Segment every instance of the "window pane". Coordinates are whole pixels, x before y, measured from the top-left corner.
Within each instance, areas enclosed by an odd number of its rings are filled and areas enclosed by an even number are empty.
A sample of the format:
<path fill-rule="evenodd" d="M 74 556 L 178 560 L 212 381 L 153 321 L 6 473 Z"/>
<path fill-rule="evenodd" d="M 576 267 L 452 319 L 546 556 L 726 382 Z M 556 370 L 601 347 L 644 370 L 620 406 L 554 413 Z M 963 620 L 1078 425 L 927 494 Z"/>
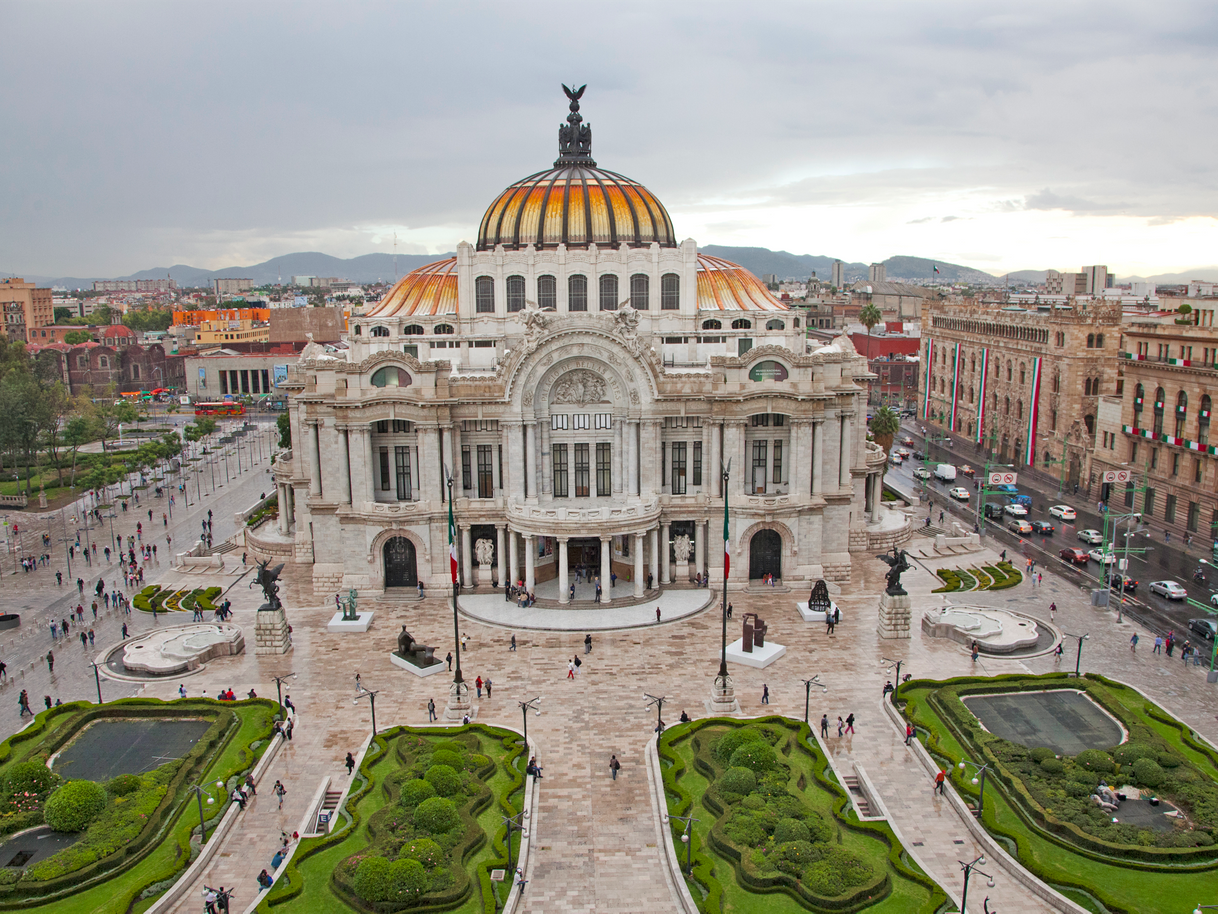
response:
<path fill-rule="evenodd" d="M 773 463 L 772 482 L 777 484 L 782 482 L 782 442 L 776 440 L 774 443 Z"/>
<path fill-rule="evenodd" d="M 630 283 L 631 307 L 638 310 L 648 310 L 650 306 L 649 299 L 649 276 L 645 274 L 633 274 Z"/>
<path fill-rule="evenodd" d="M 599 304 L 599 311 L 613 311 L 617 309 L 618 301 L 618 277 L 612 273 L 600 277 L 599 285 L 600 289 Z"/>
<path fill-rule="evenodd" d="M 472 488 L 472 480 L 471 451 L 469 446 L 463 446 L 461 455 L 462 461 L 462 480 L 461 485 L 462 491 Z"/>
<path fill-rule="evenodd" d="M 554 497 L 568 497 L 568 446 L 564 444 L 553 444 L 551 448 L 552 452 L 553 480 Z"/>
<path fill-rule="evenodd" d="M 612 481 L 611 458 L 611 445 L 607 443 L 598 443 L 596 447 L 597 469 L 597 488 L 599 496 L 607 496 L 611 494 Z"/>
<path fill-rule="evenodd" d="M 544 310 L 555 310 L 557 305 L 556 280 L 554 276 L 548 275 L 543 275 L 538 278 L 538 306 Z"/>
<path fill-rule="evenodd" d="M 525 299 L 525 283 L 524 276 L 508 276 L 506 283 L 507 301 L 507 310 L 511 312 L 523 311 Z"/>
<path fill-rule="evenodd" d="M 752 492 L 757 493 L 764 493 L 766 489 L 766 477 L 768 442 L 762 440 L 753 442 L 752 475 Z"/>
<path fill-rule="evenodd" d="M 397 479 L 397 496 L 399 500 L 412 500 L 412 489 L 410 455 L 410 448 L 405 446 L 397 446 L 395 450 L 396 473 Z"/>
<path fill-rule="evenodd" d="M 590 457 L 588 444 L 574 444 L 575 497 L 589 497 L 590 481 Z"/>
<path fill-rule="evenodd" d="M 568 310 L 572 312 L 584 312 L 588 311 L 587 276 L 577 274 L 569 277 L 568 284 Z"/>
<path fill-rule="evenodd" d="M 384 491 L 391 491 L 392 481 L 390 474 L 389 455 L 389 451 L 387 447 L 379 447 L 379 459 L 381 479 L 381 489 Z"/>
<path fill-rule="evenodd" d="M 661 310 L 679 310 L 679 296 L 680 280 L 678 274 L 668 273 L 661 276 Z M 715 329 L 718 329 L 717 321 Z"/>
<path fill-rule="evenodd" d="M 672 442 L 671 447 L 671 463 L 672 467 L 671 486 L 671 494 L 680 495 L 686 494 L 686 442 Z"/>
<path fill-rule="evenodd" d="M 693 443 L 693 453 L 692 484 L 698 486 L 702 486 L 702 442 L 698 441 Z"/>
<path fill-rule="evenodd" d="M 494 481 L 492 461 L 492 445 L 477 445 L 478 498 L 493 498 Z"/>
<path fill-rule="evenodd" d="M 493 278 L 485 276 L 477 278 L 475 282 L 476 298 L 476 313 L 494 313 L 494 297 Z"/>

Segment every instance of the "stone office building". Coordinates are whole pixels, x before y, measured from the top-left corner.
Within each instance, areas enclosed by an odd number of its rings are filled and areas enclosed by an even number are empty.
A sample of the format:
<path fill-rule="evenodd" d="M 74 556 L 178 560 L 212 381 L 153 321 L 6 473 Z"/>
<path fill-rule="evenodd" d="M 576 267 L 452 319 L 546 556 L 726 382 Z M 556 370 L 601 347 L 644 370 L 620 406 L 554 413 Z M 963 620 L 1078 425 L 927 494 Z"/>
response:
<path fill-rule="evenodd" d="M 666 209 L 644 186 L 595 165 L 589 131 L 573 101 L 555 167 L 512 184 L 487 207 L 475 244 L 461 243 L 455 257 L 417 269 L 351 319 L 346 352 L 309 344 L 288 378 L 293 449 L 275 464 L 280 503 L 279 541 L 298 563 L 311 564 L 315 590 L 444 587 L 449 580 L 448 497 L 454 498 L 461 575 L 468 586 L 518 580 L 565 604 L 577 568 L 618 582 L 604 594 L 611 603 L 642 600 L 647 587 L 689 581 L 700 571 L 722 580 L 724 496 L 730 494 L 733 585 L 771 572 L 784 581 L 849 580 L 851 551 L 875 551 L 884 453 L 865 439 L 866 363 L 845 337 L 810 351 L 800 319 L 742 267 L 698 253 L 693 240 L 678 241 Z M 275 551 L 254 532 L 249 541 L 254 554 Z M 726 493 L 719 469 L 731 460 Z"/>

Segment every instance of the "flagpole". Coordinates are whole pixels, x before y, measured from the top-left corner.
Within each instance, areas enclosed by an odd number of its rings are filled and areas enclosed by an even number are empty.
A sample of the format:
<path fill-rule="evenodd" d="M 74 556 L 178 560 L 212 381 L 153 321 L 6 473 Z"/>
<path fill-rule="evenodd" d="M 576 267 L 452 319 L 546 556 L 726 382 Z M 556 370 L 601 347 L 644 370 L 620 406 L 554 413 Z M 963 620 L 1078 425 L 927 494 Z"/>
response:
<path fill-rule="evenodd" d="M 458 592 L 456 555 L 457 543 L 457 534 L 453 511 L 453 476 L 445 472 L 448 494 L 450 563 L 452 582 L 452 609 L 453 615 L 455 664 L 453 681 L 450 687 L 450 696 L 445 712 L 446 720 L 462 720 L 467 713 L 472 713 L 468 697 L 468 688 L 463 679 L 461 668 L 461 650 L 458 611 Z"/>
<path fill-rule="evenodd" d="M 719 671 L 714 680 L 712 695 L 712 710 L 719 714 L 729 714 L 737 712 L 739 708 L 735 700 L 733 683 L 728 671 L 726 659 L 727 633 L 727 586 L 730 573 L 730 544 L 729 501 L 730 460 L 722 466 L 722 481 L 724 504 L 724 576 L 721 603 L 721 654 Z"/>

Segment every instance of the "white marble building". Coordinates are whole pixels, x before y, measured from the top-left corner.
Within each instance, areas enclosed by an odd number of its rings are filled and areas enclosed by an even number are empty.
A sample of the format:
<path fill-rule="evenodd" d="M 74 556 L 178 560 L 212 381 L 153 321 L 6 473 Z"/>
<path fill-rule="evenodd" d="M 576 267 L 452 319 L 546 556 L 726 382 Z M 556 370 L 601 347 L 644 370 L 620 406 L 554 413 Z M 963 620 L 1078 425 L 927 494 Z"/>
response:
<path fill-rule="evenodd" d="M 732 586 L 770 572 L 801 590 L 816 577 L 848 581 L 851 551 L 875 549 L 883 452 L 865 439 L 866 363 L 845 338 L 810 351 L 802 321 L 741 266 L 699 254 L 693 240 L 678 243 L 665 207 L 637 182 L 595 167 L 589 131 L 573 101 L 555 167 L 509 186 L 487 209 L 476 244 L 461 243 L 456 257 L 415 270 L 351 320 L 348 352 L 330 353 L 311 343 L 288 378 L 293 447 L 275 466 L 281 510 L 276 551 L 310 565 L 317 591 L 446 585 L 449 581 L 447 475 L 451 473 L 463 579 L 468 586 L 523 579 L 529 587 L 555 579 L 561 603 L 577 566 L 618 582 L 605 599 L 621 603 L 645 598 L 645 591 L 708 572 L 713 586 L 722 582 L 723 466 L 730 459 Z M 261 552 L 256 531 L 249 548 Z"/>

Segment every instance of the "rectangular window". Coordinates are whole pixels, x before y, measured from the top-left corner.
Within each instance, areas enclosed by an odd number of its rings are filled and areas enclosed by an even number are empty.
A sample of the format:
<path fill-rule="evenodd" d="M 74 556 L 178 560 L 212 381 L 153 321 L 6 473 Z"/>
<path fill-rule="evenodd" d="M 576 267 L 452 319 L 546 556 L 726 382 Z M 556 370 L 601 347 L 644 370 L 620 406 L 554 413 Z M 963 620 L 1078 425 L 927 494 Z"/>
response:
<path fill-rule="evenodd" d="M 239 370 L 231 370 L 229 373 L 230 377 L 229 380 L 231 393 L 237 394 L 239 390 Z"/>
<path fill-rule="evenodd" d="M 764 440 L 754 440 L 753 445 L 752 470 L 752 494 L 760 494 L 766 492 L 766 479 L 768 442 Z"/>
<path fill-rule="evenodd" d="M 1150 469 L 1157 469 L 1158 450 L 1157 448 L 1151 450 L 1150 455 Z"/>
<path fill-rule="evenodd" d="M 588 298 L 587 277 L 580 274 L 569 276 L 568 285 L 568 311 L 573 312 L 586 312 L 588 308 Z"/>
<path fill-rule="evenodd" d="M 1142 513 L 1148 518 L 1152 517 L 1154 513 L 1156 491 L 1152 488 L 1147 488 L 1144 494 L 1143 511 Z"/>
<path fill-rule="evenodd" d="M 378 420 L 375 424 L 375 430 L 377 434 L 388 434 L 389 430 L 389 420 Z"/>
<path fill-rule="evenodd" d="M 773 446 L 773 465 L 772 482 L 778 484 L 782 482 L 782 441 L 775 440 Z"/>
<path fill-rule="evenodd" d="M 612 414 L 595 414 L 595 429 L 610 429 L 612 426 Z"/>
<path fill-rule="evenodd" d="M 1171 476 L 1178 476 L 1179 472 L 1179 454 L 1172 454 L 1172 463 Z"/>
<path fill-rule="evenodd" d="M 686 495 L 686 442 L 674 442 L 670 445 L 671 449 L 671 495 Z"/>
<path fill-rule="evenodd" d="M 573 414 L 573 428 L 576 430 L 586 430 L 590 428 L 590 418 L 589 414 Z"/>
<path fill-rule="evenodd" d="M 270 393 L 271 389 L 269 373 L 269 369 L 261 369 L 261 381 L 263 393 Z"/>
<path fill-rule="evenodd" d="M 751 417 L 751 423 L 753 427 L 767 427 L 770 425 L 771 417 L 769 414 L 758 414 Z"/>
<path fill-rule="evenodd" d="M 410 448 L 406 446 L 395 446 L 395 464 L 397 483 L 397 496 L 399 501 L 408 501 L 413 500 L 411 472 Z"/>
<path fill-rule="evenodd" d="M 389 453 L 388 447 L 379 447 L 379 460 L 381 480 L 381 487 L 382 491 L 390 491 L 392 487 L 392 479 L 390 474 Z"/>
<path fill-rule="evenodd" d="M 553 492 L 555 497 L 568 497 L 568 444 L 552 444 Z"/>
<path fill-rule="evenodd" d="M 697 487 L 702 485 L 702 441 L 696 441 L 693 443 L 692 468 L 692 484 Z"/>
<path fill-rule="evenodd" d="M 227 376 L 227 371 L 218 371 L 220 383 L 220 393 L 223 395 L 229 394 Z M 80 367 L 84 368 L 87 367 L 87 359 L 84 357 L 80 357 Z"/>
<path fill-rule="evenodd" d="M 575 497 L 590 497 L 590 459 L 589 444 L 574 444 L 574 478 Z"/>
<path fill-rule="evenodd" d="M 472 458 L 470 445 L 463 445 L 461 453 L 462 470 L 461 485 L 462 491 L 468 490 L 473 487 L 472 478 Z"/>
<path fill-rule="evenodd" d="M 1138 445 L 1136 441 L 1130 442 L 1130 455 L 1129 459 L 1130 463 L 1136 462 L 1137 458 Z"/>
<path fill-rule="evenodd" d="M 1203 466 L 1201 460 L 1194 457 L 1193 464 L 1193 474 L 1194 482 L 1199 483 L 1203 482 Z"/>
<path fill-rule="evenodd" d="M 1125 507 L 1133 507 L 1135 488 L 1133 482 L 1127 482 L 1125 487 L 1124 500 Z"/>
<path fill-rule="evenodd" d="M 554 414 L 551 416 L 552 430 L 566 430 L 568 427 L 568 418 L 567 414 Z"/>
<path fill-rule="evenodd" d="M 611 495 L 612 484 L 611 445 L 607 443 L 597 443 L 596 448 L 597 472 L 597 488 L 599 496 L 607 496 Z"/>
<path fill-rule="evenodd" d="M 1177 498 L 1176 494 L 1168 494 L 1165 499 L 1164 521 L 1169 524 L 1175 522 L 1175 518 Z"/>
<path fill-rule="evenodd" d="M 1195 502 L 1190 502 L 1188 506 L 1187 528 L 1190 533 L 1196 533 L 1198 529 L 1200 509 L 1200 505 Z"/>
<path fill-rule="evenodd" d="M 492 445 L 477 445 L 478 498 L 492 498 L 494 494 L 494 477 L 492 459 Z"/>
<path fill-rule="evenodd" d="M 1124 387 L 1124 379 L 1118 379 L 1116 383 L 1116 390 L 1115 392 L 1117 396 L 1122 396 Z"/>
<path fill-rule="evenodd" d="M 240 370 L 241 391 L 244 395 L 250 393 L 249 374 L 249 370 Z"/>
<path fill-rule="evenodd" d="M 411 431 L 412 427 L 410 420 L 394 420 L 391 420 L 392 424 L 391 427 L 393 433 L 407 433 Z"/>

